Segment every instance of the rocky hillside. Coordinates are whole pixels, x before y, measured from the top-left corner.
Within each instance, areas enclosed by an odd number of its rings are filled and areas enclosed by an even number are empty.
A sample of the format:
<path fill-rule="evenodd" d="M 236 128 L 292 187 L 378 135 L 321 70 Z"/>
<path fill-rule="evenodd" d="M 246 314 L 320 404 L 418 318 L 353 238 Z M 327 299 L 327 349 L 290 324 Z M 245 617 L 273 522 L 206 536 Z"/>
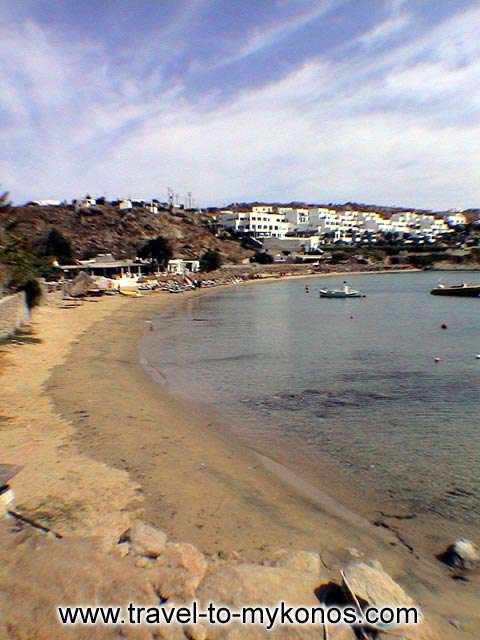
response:
<path fill-rule="evenodd" d="M 13 234 L 26 240 L 28 248 L 33 251 L 41 251 L 45 244 L 49 232 L 54 228 L 62 234 L 71 243 L 74 257 L 78 259 L 87 259 L 99 253 L 111 253 L 116 257 L 134 258 L 148 240 L 161 236 L 169 240 L 176 257 L 197 257 L 208 249 L 215 249 L 221 252 L 226 261 L 237 263 L 251 255 L 250 251 L 244 249 L 238 242 L 218 239 L 208 228 L 209 218 L 200 214 L 191 215 L 166 213 L 152 214 L 143 209 L 139 208 L 124 212 L 111 205 L 103 205 L 77 211 L 70 207 L 45 207 L 31 205 L 27 206 L 9 207 L 0 212 L 0 227 Z"/>

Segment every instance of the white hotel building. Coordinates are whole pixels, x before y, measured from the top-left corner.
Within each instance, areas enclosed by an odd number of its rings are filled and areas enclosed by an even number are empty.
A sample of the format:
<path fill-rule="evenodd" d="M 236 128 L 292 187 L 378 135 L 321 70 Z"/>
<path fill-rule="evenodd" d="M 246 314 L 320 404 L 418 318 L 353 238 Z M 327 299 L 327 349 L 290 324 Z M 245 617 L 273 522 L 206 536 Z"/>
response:
<path fill-rule="evenodd" d="M 252 211 L 244 212 L 224 211 L 220 220 L 221 224 L 224 229 L 230 229 L 236 232 L 259 238 L 264 237 L 284 238 L 288 232 L 292 230 L 292 226 L 286 219 L 284 214 L 264 211 L 259 211 L 260 207 L 253 207 Z M 260 209 L 265 209 L 265 206 Z"/>
<path fill-rule="evenodd" d="M 451 226 L 464 223 L 466 217 L 461 214 L 453 215 L 447 221 L 431 214 L 419 214 L 409 211 L 396 212 L 389 219 L 377 212 L 336 209 L 324 207 L 301 208 L 297 207 L 276 207 L 269 205 L 252 206 L 252 211 L 224 211 L 220 221 L 224 229 L 229 229 L 258 238 L 285 238 L 286 234 L 294 235 L 298 234 L 303 237 L 318 236 L 328 242 L 337 242 L 349 244 L 368 238 L 375 243 L 378 234 L 392 233 L 401 239 L 405 235 L 431 241 L 451 231 Z"/>

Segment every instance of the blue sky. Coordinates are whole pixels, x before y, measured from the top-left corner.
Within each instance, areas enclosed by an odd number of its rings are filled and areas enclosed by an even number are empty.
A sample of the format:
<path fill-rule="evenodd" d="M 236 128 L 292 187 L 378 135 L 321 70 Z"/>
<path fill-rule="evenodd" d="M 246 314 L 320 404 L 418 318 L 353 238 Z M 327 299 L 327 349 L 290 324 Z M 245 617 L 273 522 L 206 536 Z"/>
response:
<path fill-rule="evenodd" d="M 249 200 L 354 201 L 436 208 L 480 206 L 480 2 L 476 0 L 126 0 L 83 1 L 3 0 L 0 7 L 0 129 L 1 142 L 0 183 L 19 202 L 34 198 L 61 198 L 85 195 L 165 197 L 167 185 L 182 195 L 191 191 L 199 204 Z"/>

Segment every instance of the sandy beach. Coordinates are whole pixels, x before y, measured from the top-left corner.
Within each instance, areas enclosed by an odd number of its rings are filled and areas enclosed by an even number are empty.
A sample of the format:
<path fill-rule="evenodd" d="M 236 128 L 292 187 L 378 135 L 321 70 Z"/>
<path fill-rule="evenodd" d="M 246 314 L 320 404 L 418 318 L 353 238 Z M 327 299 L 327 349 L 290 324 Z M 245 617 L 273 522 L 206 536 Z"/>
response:
<path fill-rule="evenodd" d="M 25 465 L 13 482 L 18 510 L 54 529 L 73 536 L 96 535 L 107 549 L 137 517 L 166 531 L 172 539 L 193 543 L 207 555 L 239 555 L 249 560 L 260 560 L 270 550 L 278 547 L 319 551 L 326 570 L 335 576 L 342 565 L 354 558 L 378 558 L 387 570 L 427 610 L 433 625 L 444 629 L 450 618 L 462 619 L 462 632 L 448 625 L 449 638 L 474 638 L 480 619 L 475 603 L 478 593 L 478 576 L 463 584 L 452 580 L 448 571 L 433 556 L 443 549 L 417 547 L 413 553 L 399 538 L 398 528 L 374 527 L 365 516 L 369 509 L 353 509 L 340 479 L 337 484 L 333 467 L 326 466 L 323 476 L 331 480 L 323 490 L 296 476 L 278 460 L 259 457 L 252 448 L 225 434 L 220 418 L 207 407 L 179 400 L 147 374 L 139 358 L 138 345 L 151 320 L 161 309 L 168 318 L 168 310 L 206 292 L 191 292 L 178 298 L 160 293 L 134 300 L 117 297 L 89 301 L 79 305 L 58 300 L 40 308 L 34 316 L 31 333 L 3 347 L 0 362 L 1 384 L 0 446 L 3 462 Z M 361 487 L 354 500 L 361 500 Z"/>

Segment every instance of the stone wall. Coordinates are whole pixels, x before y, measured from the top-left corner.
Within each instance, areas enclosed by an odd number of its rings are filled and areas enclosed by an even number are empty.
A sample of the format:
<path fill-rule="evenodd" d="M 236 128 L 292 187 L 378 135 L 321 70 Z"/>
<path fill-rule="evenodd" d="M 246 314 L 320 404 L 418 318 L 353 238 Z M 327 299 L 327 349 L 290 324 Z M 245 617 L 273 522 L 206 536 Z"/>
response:
<path fill-rule="evenodd" d="M 0 340 L 4 339 L 15 332 L 21 325 L 29 319 L 29 313 L 24 292 L 20 292 L 13 295 L 0 298 Z"/>

